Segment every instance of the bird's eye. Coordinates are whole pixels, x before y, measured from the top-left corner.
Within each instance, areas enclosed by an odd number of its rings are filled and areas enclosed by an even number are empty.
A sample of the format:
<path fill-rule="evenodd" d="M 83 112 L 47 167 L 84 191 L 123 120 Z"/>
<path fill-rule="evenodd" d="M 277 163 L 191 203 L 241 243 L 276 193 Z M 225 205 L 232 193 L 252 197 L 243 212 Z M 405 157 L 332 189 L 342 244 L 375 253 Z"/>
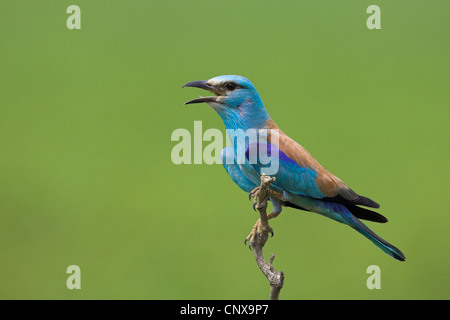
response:
<path fill-rule="evenodd" d="M 232 91 L 232 90 L 236 89 L 236 84 L 232 82 L 228 82 L 226 86 L 228 90 Z"/>

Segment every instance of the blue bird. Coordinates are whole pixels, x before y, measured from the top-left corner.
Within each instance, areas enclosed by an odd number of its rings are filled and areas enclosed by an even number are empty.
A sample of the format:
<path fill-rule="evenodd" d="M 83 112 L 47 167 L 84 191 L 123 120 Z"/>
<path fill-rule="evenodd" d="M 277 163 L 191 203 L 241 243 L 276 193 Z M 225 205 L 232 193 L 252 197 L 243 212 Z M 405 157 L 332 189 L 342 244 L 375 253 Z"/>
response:
<path fill-rule="evenodd" d="M 279 169 L 269 175 L 277 179 L 270 185 L 271 193 L 269 198 L 273 205 L 273 210 L 268 216 L 269 220 L 281 214 L 282 207 L 288 207 L 317 213 L 349 226 L 356 230 L 370 240 L 383 251 L 397 260 L 404 261 L 406 257 L 400 250 L 377 235 L 358 219 L 382 223 L 388 222 L 386 218 L 380 214 L 361 206 L 372 208 L 379 208 L 379 204 L 369 198 L 359 195 L 350 188 L 341 180 L 325 169 L 299 144 L 282 132 L 268 114 L 257 91 L 251 82 L 242 76 L 230 75 L 222 75 L 208 80 L 194 81 L 187 83 L 182 87 L 196 87 L 212 92 L 215 96 L 203 97 L 186 102 L 185 104 L 207 103 L 219 114 L 228 132 L 241 130 L 245 132 L 252 130 L 262 133 L 259 140 L 255 141 L 249 138 L 239 139 L 233 137 L 232 145 L 224 148 L 221 153 L 221 160 L 224 167 L 234 182 L 243 190 L 251 195 L 255 194 L 260 184 L 260 177 L 264 172 L 265 168 L 261 154 L 262 150 L 271 159 L 277 159 Z M 259 227 L 258 222 L 246 240 L 252 243 Z M 256 161 L 249 160 L 256 154 Z M 242 156 L 238 150 L 245 150 Z"/>

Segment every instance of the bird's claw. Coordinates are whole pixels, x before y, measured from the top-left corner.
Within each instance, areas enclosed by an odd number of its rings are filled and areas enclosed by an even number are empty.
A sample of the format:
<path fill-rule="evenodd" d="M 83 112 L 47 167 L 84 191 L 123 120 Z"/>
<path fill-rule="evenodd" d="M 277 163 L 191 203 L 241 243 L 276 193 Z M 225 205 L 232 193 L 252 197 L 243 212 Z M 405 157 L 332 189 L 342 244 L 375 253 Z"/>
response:
<path fill-rule="evenodd" d="M 249 235 L 245 238 L 244 243 L 244 245 L 247 245 L 247 242 L 250 250 L 252 251 L 255 240 L 257 237 L 261 237 L 261 233 L 265 231 L 263 230 L 261 230 L 261 221 L 259 218 L 258 220 L 252 229 Z M 271 237 L 275 236 L 274 235 L 273 229 L 269 226 L 269 228 L 264 232 L 270 233 Z"/>
<path fill-rule="evenodd" d="M 248 246 L 251 251 L 252 249 L 252 243 L 247 237 L 244 241 L 244 245 L 247 245 L 247 242 L 249 242 Z"/>
<path fill-rule="evenodd" d="M 249 193 L 249 200 L 250 200 L 254 197 L 259 194 L 260 187 L 259 186 L 255 188 Z"/>
<path fill-rule="evenodd" d="M 255 188 L 249 193 L 249 199 L 250 201 L 253 197 L 253 208 L 256 212 L 256 209 L 260 209 L 262 208 L 258 206 L 259 200 L 260 195 L 261 197 L 261 189 L 259 186 Z M 283 201 L 287 201 L 286 200 L 282 194 L 270 189 L 267 189 L 268 195 L 270 197 L 274 197 Z"/>
<path fill-rule="evenodd" d="M 253 197 L 253 210 L 256 211 L 256 209 L 260 209 L 260 207 L 258 205 L 258 199 L 260 195 L 260 187 L 256 187 L 256 188 L 252 190 L 249 194 L 249 199 L 250 201 Z"/>

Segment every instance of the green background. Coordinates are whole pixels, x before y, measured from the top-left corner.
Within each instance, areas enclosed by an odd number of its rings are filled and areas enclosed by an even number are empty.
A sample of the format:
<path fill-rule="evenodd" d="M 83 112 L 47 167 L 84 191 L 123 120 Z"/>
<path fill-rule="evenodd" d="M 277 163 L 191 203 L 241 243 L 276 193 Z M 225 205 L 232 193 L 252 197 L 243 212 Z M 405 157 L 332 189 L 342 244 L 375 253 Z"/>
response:
<path fill-rule="evenodd" d="M 392 259 L 352 229 L 317 215 L 288 208 L 271 224 L 276 234 L 265 247 L 265 254 L 276 253 L 275 267 L 287 275 L 281 299 L 450 299 L 449 252 L 449 100 L 449 1 L 158 1 L 1 1 L 0 14 L 0 299 L 268 299 L 269 286 L 243 241 L 257 219 L 246 194 L 233 184 L 221 165 L 173 165 L 171 133 L 181 127 L 193 132 L 194 120 L 203 120 L 203 128 L 224 128 L 219 116 L 205 104 L 184 107 L 182 103 L 201 94 L 200 89 L 181 89 L 182 84 L 223 74 L 240 74 L 252 80 L 270 113 L 282 130 L 306 147 L 317 160 L 356 191 L 381 203 L 380 212 L 389 218 L 389 224 L 367 223 L 378 234 L 401 249 L 408 258 L 404 263 Z M 81 30 L 66 29 L 67 7 L 73 3 L 81 7 Z M 366 29 L 367 9 L 372 3 L 381 6 L 381 30 Z M 368 290 L 366 267 L 375 264 L 381 267 L 381 290 Z M 73 264 L 81 267 L 81 290 L 68 290 L 66 268 Z"/>

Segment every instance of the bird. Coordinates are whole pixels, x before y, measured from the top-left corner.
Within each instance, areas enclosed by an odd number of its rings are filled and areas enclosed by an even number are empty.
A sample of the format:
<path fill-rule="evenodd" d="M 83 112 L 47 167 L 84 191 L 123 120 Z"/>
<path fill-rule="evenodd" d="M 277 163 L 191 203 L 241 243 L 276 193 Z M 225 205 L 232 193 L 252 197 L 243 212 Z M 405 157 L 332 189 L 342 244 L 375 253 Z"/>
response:
<path fill-rule="evenodd" d="M 264 166 L 258 152 L 256 152 L 256 161 L 250 161 L 250 154 L 255 151 L 265 151 L 268 155 L 277 154 L 278 166 L 277 170 L 270 175 L 275 178 L 270 186 L 270 200 L 273 208 L 271 213 L 266 217 L 270 219 L 277 217 L 285 207 L 316 213 L 349 226 L 367 238 L 388 255 L 400 261 L 405 261 L 406 257 L 400 250 L 380 237 L 360 220 L 364 220 L 380 223 L 384 223 L 388 221 L 386 217 L 372 210 L 381 207 L 378 203 L 367 197 L 358 194 L 341 180 L 323 167 L 319 163 L 306 149 L 282 131 L 270 117 L 254 85 L 246 77 L 235 75 L 222 75 L 206 80 L 192 81 L 185 84 L 181 88 L 190 87 L 199 88 L 210 92 L 215 95 L 190 100 L 183 104 L 188 105 L 205 103 L 215 110 L 221 118 L 228 132 L 239 130 L 245 132 L 249 130 L 267 133 L 260 135 L 260 140 L 255 142 L 248 139 L 233 139 L 232 145 L 226 146 L 222 151 L 220 155 L 221 162 L 233 182 L 252 197 L 257 194 L 261 175 L 265 175 Z M 252 231 L 246 239 L 251 245 L 258 231 L 258 221 Z M 243 155 L 238 154 L 238 150 L 246 150 Z"/>

